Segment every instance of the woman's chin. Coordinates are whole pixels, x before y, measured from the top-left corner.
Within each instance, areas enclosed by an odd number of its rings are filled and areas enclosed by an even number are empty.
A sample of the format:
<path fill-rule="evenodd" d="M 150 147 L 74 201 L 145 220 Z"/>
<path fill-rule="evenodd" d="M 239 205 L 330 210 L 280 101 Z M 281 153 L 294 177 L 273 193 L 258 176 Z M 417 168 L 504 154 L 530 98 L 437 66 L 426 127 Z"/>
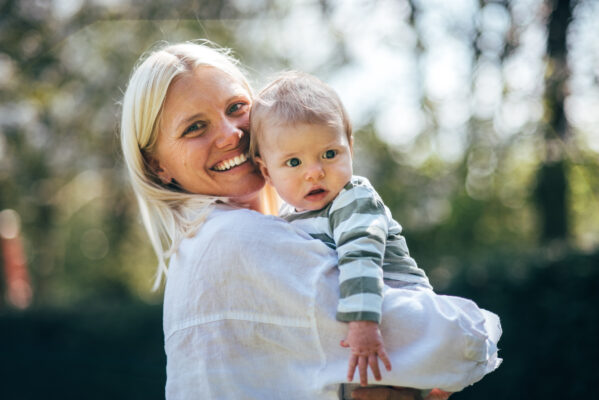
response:
<path fill-rule="evenodd" d="M 260 192 L 265 186 L 265 181 L 263 177 L 258 170 L 253 172 L 247 175 L 242 179 L 241 184 L 234 188 L 233 187 L 231 193 L 228 197 L 232 199 L 233 201 L 241 203 L 242 202 L 259 196 Z"/>

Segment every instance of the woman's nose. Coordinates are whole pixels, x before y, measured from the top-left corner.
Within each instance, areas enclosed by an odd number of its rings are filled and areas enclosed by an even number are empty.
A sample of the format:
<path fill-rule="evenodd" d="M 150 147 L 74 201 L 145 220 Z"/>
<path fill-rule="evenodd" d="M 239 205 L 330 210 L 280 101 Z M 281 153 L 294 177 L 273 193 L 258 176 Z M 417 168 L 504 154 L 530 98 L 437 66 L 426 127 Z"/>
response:
<path fill-rule="evenodd" d="M 313 165 L 309 166 L 305 173 L 305 179 L 309 181 L 315 181 L 324 178 L 325 174 L 324 169 L 323 169 L 321 164 L 319 163 L 314 163 Z"/>
<path fill-rule="evenodd" d="M 243 130 L 232 121 L 225 120 L 220 124 L 218 136 L 215 143 L 217 147 L 222 149 L 230 147 L 234 148 L 238 145 L 240 140 L 244 134 Z"/>

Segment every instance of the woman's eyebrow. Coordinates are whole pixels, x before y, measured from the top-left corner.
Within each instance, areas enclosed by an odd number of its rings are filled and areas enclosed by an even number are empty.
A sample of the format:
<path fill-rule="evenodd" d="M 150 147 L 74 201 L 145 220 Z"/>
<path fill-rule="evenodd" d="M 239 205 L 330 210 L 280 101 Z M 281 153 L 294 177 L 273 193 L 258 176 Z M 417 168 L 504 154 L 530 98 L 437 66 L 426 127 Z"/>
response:
<path fill-rule="evenodd" d="M 200 112 L 195 114 L 194 114 L 178 122 L 176 126 L 178 131 L 180 129 L 182 125 L 186 125 L 192 122 L 197 119 L 200 119 L 204 117 L 204 113 Z M 242 91 L 231 96 L 227 99 L 226 98 L 225 104 L 228 104 L 236 100 L 247 99 L 247 95 L 245 95 Z"/>
<path fill-rule="evenodd" d="M 239 100 L 243 100 L 250 101 L 251 103 L 251 99 L 252 98 L 248 99 L 248 95 L 244 92 L 243 91 L 239 91 L 239 92 L 232 95 L 224 102 L 227 104 L 228 104 L 234 101 Z"/>

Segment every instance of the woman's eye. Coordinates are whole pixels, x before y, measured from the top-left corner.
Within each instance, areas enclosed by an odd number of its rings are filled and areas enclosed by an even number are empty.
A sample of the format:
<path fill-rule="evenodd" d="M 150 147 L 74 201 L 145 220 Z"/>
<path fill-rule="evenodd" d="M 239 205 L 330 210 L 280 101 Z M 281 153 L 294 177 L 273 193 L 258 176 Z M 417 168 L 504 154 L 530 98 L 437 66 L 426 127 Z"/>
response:
<path fill-rule="evenodd" d="M 290 167 L 296 167 L 300 165 L 301 163 L 301 161 L 297 158 L 292 158 L 286 161 L 286 165 Z"/>
<path fill-rule="evenodd" d="M 239 102 L 231 105 L 227 111 L 228 114 L 230 115 L 240 110 L 247 105 L 247 104 L 243 102 Z"/>
<path fill-rule="evenodd" d="M 182 135 L 182 137 L 189 135 L 191 133 L 197 132 L 198 131 L 204 128 L 205 124 L 202 122 L 196 122 L 192 124 L 185 129 Z"/>
<path fill-rule="evenodd" d="M 337 151 L 335 150 L 328 150 L 323 154 L 323 158 L 326 159 L 330 159 L 334 158 L 337 154 Z"/>

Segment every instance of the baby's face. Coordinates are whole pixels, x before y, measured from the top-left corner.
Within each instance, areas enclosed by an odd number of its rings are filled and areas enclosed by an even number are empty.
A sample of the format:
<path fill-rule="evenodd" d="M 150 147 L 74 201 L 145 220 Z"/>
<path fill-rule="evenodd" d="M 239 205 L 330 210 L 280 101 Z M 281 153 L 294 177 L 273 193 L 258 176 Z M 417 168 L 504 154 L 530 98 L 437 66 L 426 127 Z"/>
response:
<path fill-rule="evenodd" d="M 304 124 L 290 125 L 270 124 L 264 131 L 260 140 L 260 150 L 261 156 L 258 160 L 262 172 L 267 181 L 275 187 L 281 198 L 294 207 L 299 211 L 310 210 L 318 210 L 324 207 L 334 199 L 352 176 L 352 145 L 341 128 L 332 127 L 322 124 Z"/>

